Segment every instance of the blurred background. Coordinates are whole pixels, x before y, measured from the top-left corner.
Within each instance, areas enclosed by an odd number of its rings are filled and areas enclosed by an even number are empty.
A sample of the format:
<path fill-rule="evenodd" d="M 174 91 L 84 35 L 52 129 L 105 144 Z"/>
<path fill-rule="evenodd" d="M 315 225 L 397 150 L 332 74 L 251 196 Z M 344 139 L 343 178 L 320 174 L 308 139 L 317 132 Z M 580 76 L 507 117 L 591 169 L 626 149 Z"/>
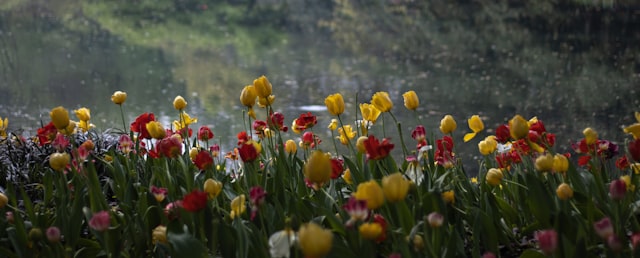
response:
<path fill-rule="evenodd" d="M 142 112 L 153 112 L 167 125 L 178 117 L 171 104 L 175 96 L 182 95 L 189 103 L 187 113 L 199 119 L 197 126 L 209 125 L 224 151 L 234 146 L 236 133 L 243 130 L 243 110 L 238 99 L 242 88 L 261 75 L 266 75 L 273 84 L 276 111 L 285 113 L 287 124 L 301 113 L 310 111 L 318 116 L 319 122 L 314 132 L 327 135 L 323 144 L 331 143 L 326 127 L 331 117 L 323 109 L 325 96 L 341 92 L 347 103 L 345 122 L 353 123 L 359 103 L 368 102 L 375 91 L 388 91 L 395 105 L 392 111 L 401 120 L 407 145 L 414 146 L 409 134 L 417 123 L 439 138 L 438 124 L 445 114 L 451 114 L 458 121 L 457 144 L 466 146 L 465 154 L 477 159 L 477 142 L 518 113 L 527 118 L 535 116 L 545 122 L 548 131 L 558 134 L 558 148 L 568 148 L 570 142 L 582 137 L 581 130 L 588 126 L 595 128 L 602 138 L 623 143 L 622 126 L 634 123 L 633 112 L 640 111 L 640 5 L 636 0 L 432 0 L 343 0 L 323 1 L 301 0 L 1 0 L 0 5 L 0 118 L 9 117 L 9 131 L 23 130 L 24 135 L 34 135 L 36 129 L 49 121 L 48 111 L 59 104 L 69 109 L 88 107 L 98 130 L 121 126 L 120 111 L 109 99 L 115 90 L 127 91 L 128 99 L 124 106 L 129 123 Z M 467 132 L 466 119 L 475 114 L 481 115 L 488 130 L 469 143 L 462 144 L 462 135 Z M 401 93 L 414 89 L 422 102 L 417 116 L 403 107 Z M 395 132 L 394 126 L 386 126 L 387 132 Z M 399 146 L 399 139 L 392 134 L 391 139 Z M 259 116 L 264 118 L 264 110 L 256 109 Z M 380 133 L 380 124 L 371 129 Z M 286 138 L 299 138 L 291 132 Z"/>

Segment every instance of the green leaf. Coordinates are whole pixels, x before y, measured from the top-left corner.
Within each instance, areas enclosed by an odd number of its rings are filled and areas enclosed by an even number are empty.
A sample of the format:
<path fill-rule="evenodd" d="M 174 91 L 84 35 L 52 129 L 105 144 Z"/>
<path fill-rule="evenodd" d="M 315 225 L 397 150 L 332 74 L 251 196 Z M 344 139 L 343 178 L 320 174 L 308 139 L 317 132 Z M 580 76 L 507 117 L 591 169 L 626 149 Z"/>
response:
<path fill-rule="evenodd" d="M 167 238 L 169 242 L 173 247 L 173 255 L 177 257 L 203 257 L 206 251 L 206 249 L 199 240 L 194 237 L 190 234 L 186 232 L 180 233 L 168 232 Z"/>
<path fill-rule="evenodd" d="M 521 254 L 520 258 L 545 258 L 546 256 L 538 251 L 534 249 L 527 249 Z"/>

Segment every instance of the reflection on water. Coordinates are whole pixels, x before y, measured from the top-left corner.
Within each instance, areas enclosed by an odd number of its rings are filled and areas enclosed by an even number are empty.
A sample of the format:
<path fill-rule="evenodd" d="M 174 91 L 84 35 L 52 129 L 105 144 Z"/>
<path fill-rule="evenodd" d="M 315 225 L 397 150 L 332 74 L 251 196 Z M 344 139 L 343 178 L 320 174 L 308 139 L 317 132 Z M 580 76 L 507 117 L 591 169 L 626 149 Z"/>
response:
<path fill-rule="evenodd" d="M 454 33 L 444 17 L 420 28 L 431 41 L 419 55 L 403 60 L 386 52 L 401 53 L 397 48 L 407 42 L 389 36 L 383 40 L 398 43 L 395 49 L 380 49 L 378 58 L 368 54 L 363 43 L 356 50 L 350 43 L 359 42 L 359 27 L 350 28 L 337 18 L 332 21 L 333 34 L 311 30 L 302 26 L 293 30 L 261 27 L 240 29 L 229 22 L 237 6 L 222 4 L 217 8 L 194 5 L 186 17 L 172 9 L 176 22 L 167 16 L 137 18 L 132 10 L 111 3 L 90 1 L 77 5 L 70 1 L 59 0 L 50 4 L 27 4 L 20 0 L 12 0 L 7 4 L 0 4 L 0 117 L 9 117 L 11 130 L 23 128 L 28 136 L 48 120 L 48 111 L 59 104 L 71 109 L 86 107 L 91 109 L 93 122 L 99 130 L 120 126 L 120 111 L 108 98 L 117 90 L 127 91 L 129 97 L 124 107 L 128 121 L 145 112 L 154 112 L 167 127 L 178 116 L 171 103 L 175 96 L 182 95 L 189 103 L 187 112 L 199 121 L 196 126 L 211 126 L 216 140 L 227 150 L 234 146 L 236 133 L 249 127 L 238 99 L 242 88 L 264 73 L 273 84 L 276 101 L 273 107 L 284 114 L 288 123 L 305 111 L 317 114 L 319 122 L 313 132 L 324 134 L 324 146 L 331 147 L 330 132 L 326 128 L 331 118 L 324 110 L 324 97 L 335 92 L 343 93 L 346 102 L 345 123 L 353 124 L 359 114 L 357 103 L 368 102 L 375 91 L 388 91 L 394 101 L 393 113 L 401 120 L 405 136 L 418 124 L 423 124 L 434 137 L 439 137 L 438 124 L 444 114 L 452 114 L 458 122 L 458 149 L 466 160 L 474 160 L 476 139 L 463 145 L 460 137 L 467 132 L 466 119 L 475 113 L 484 119 L 487 130 L 483 136 L 518 112 L 526 117 L 538 116 L 547 126 L 547 131 L 558 133 L 558 145 L 568 148 L 568 142 L 581 137 L 582 127 L 591 126 L 600 131 L 602 137 L 619 141 L 623 139 L 619 126 L 633 122 L 632 112 L 640 109 L 639 75 L 634 61 L 623 55 L 616 56 L 627 65 L 611 66 L 607 56 L 592 60 L 588 52 L 566 44 L 575 38 L 529 25 L 501 36 L 494 31 L 479 31 L 473 24 L 460 28 L 464 37 Z M 401 94 L 411 88 L 419 94 L 421 105 L 416 114 L 403 109 Z M 590 39 L 580 39 L 583 44 L 596 49 L 603 40 L 599 38 L 595 27 Z M 386 131 L 399 146 L 397 134 L 390 118 L 385 115 Z M 625 42 L 624 29 L 609 34 L 618 45 L 631 45 Z M 229 7 L 228 17 L 206 16 Z M 638 22 L 638 16 L 623 10 L 629 22 Z M 253 42 L 258 33 L 268 29 L 270 33 Z M 378 134 L 383 130 L 380 122 L 370 130 Z M 601 13 L 578 6 L 605 16 L 611 9 L 598 9 Z M 291 18 L 304 23 L 304 17 L 289 14 Z M 265 117 L 264 110 L 256 109 L 259 119 Z M 289 1 L 289 8 L 304 8 Z M 179 22 L 189 17 L 188 27 Z M 397 7 L 408 3 L 392 1 Z M 470 44 L 486 45 L 471 49 Z M 320 22 L 308 22 L 315 27 Z M 298 138 L 290 133 L 285 137 Z"/>

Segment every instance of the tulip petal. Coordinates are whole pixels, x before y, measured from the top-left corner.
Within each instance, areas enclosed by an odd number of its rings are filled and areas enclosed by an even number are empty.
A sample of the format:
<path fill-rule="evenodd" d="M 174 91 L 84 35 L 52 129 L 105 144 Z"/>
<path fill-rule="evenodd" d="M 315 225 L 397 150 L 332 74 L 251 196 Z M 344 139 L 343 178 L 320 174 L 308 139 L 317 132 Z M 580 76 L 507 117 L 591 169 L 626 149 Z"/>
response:
<path fill-rule="evenodd" d="M 463 137 L 464 142 L 467 142 L 474 138 L 476 135 L 476 133 L 474 132 L 470 133 L 468 133 L 464 135 L 464 139 Z"/>

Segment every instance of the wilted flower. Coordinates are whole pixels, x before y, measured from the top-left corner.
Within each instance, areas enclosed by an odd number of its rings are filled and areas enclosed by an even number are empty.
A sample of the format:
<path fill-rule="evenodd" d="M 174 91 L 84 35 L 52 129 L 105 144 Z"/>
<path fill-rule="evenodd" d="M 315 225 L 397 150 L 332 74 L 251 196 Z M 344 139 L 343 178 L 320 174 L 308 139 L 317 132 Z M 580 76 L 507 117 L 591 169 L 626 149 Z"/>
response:
<path fill-rule="evenodd" d="M 559 199 L 562 200 L 567 200 L 573 197 L 573 189 L 566 183 L 561 183 L 557 188 L 556 193 Z"/>
<path fill-rule="evenodd" d="M 167 228 L 164 226 L 160 225 L 156 227 L 155 227 L 152 232 L 152 243 L 154 244 L 163 243 L 161 244 L 166 244 L 168 243 L 167 236 Z"/>
<path fill-rule="evenodd" d="M 63 130 L 67 128 L 70 122 L 68 111 L 63 107 L 62 106 L 58 106 L 58 107 L 52 109 L 50 113 L 50 117 L 55 127 L 59 130 Z"/>
<path fill-rule="evenodd" d="M 318 150 L 312 152 L 310 156 L 304 166 L 304 170 L 305 178 L 315 186 L 313 187 L 320 187 L 331 179 L 332 167 L 330 156 Z"/>
<path fill-rule="evenodd" d="M 127 92 L 117 91 L 113 93 L 113 94 L 111 97 L 111 101 L 116 104 L 119 105 L 123 104 L 126 100 L 127 96 Z"/>
<path fill-rule="evenodd" d="M 329 253 L 332 247 L 333 236 L 332 231 L 324 229 L 318 225 L 314 223 L 308 223 L 301 225 L 298 235 L 298 239 L 300 247 L 305 257 L 313 258 L 317 258 L 322 257 Z"/>
<path fill-rule="evenodd" d="M 457 127 L 457 124 L 453 117 L 450 115 L 445 115 L 443 119 L 441 120 L 439 130 L 444 134 L 449 134 L 453 132 Z"/>
<path fill-rule="evenodd" d="M 392 203 L 404 200 L 409 190 L 410 182 L 400 173 L 397 172 L 390 175 L 386 176 L 382 179 L 382 185 L 383 191 L 387 201 Z"/>
<path fill-rule="evenodd" d="M 478 115 L 473 115 L 472 117 L 468 119 L 468 125 L 472 132 L 464 135 L 464 142 L 467 142 L 476 136 L 476 134 L 484 129 L 484 125 L 481 119 Z"/>
<path fill-rule="evenodd" d="M 207 193 L 199 190 L 193 190 L 192 192 L 184 196 L 182 201 L 182 205 L 184 209 L 190 212 L 197 212 L 205 208 L 206 206 L 207 197 Z"/>
<path fill-rule="evenodd" d="M 287 258 L 290 257 L 290 249 L 292 245 L 296 242 L 296 236 L 295 232 L 290 229 L 286 228 L 286 229 L 278 231 L 271 235 L 268 240 L 269 248 L 271 257 L 276 258 L 283 257 Z"/>
<path fill-rule="evenodd" d="M 356 136 L 356 132 L 354 131 L 350 125 L 346 125 L 342 127 L 340 127 L 338 128 L 339 136 L 338 138 L 343 145 L 346 145 L 350 143 L 348 142 Z"/>
<path fill-rule="evenodd" d="M 343 98 L 341 94 L 340 93 L 336 93 L 331 95 L 330 95 L 325 98 L 325 104 L 329 113 L 333 115 L 337 116 L 341 115 L 344 111 L 345 106 Z"/>
<path fill-rule="evenodd" d="M 329 125 L 328 124 L 328 129 L 330 129 L 332 131 L 336 130 L 338 126 L 338 120 L 336 119 L 332 119 Z"/>
<path fill-rule="evenodd" d="M 419 99 L 415 91 L 411 90 L 406 92 L 402 95 L 404 100 L 404 105 L 407 109 L 412 110 L 416 110 L 419 105 Z"/>
<path fill-rule="evenodd" d="M 544 254 L 546 255 L 550 255 L 554 253 L 557 248 L 558 242 L 558 238 L 557 233 L 554 229 L 550 229 L 548 230 L 544 230 L 535 232 L 534 237 L 535 235 L 535 238 L 538 242 L 539 247 Z"/>
<path fill-rule="evenodd" d="M 238 216 L 242 215 L 246 210 L 246 206 L 245 204 L 246 198 L 244 194 L 237 196 L 231 201 L 231 208 L 230 215 L 231 219 L 233 219 Z"/>
<path fill-rule="evenodd" d="M 110 224 L 110 215 L 108 211 L 100 211 L 95 213 L 94 213 L 88 224 L 90 228 L 99 232 L 101 232 L 105 231 L 109 228 Z"/>
<path fill-rule="evenodd" d="M 377 92 L 372 96 L 371 103 L 372 105 L 382 112 L 386 112 L 390 111 L 393 106 L 393 104 L 387 92 Z"/>
<path fill-rule="evenodd" d="M 501 170 L 496 168 L 491 168 L 487 173 L 485 178 L 487 183 L 488 184 L 492 186 L 496 186 L 500 184 L 502 180 L 503 176 L 503 174 Z"/>
<path fill-rule="evenodd" d="M 218 181 L 211 178 L 210 178 L 206 180 L 205 180 L 203 188 L 206 193 L 208 194 L 208 198 L 210 199 L 214 199 L 219 195 L 222 190 L 223 185 L 222 184 L 222 183 Z"/>
<path fill-rule="evenodd" d="M 367 219 L 369 213 L 369 209 L 368 209 L 366 200 L 359 200 L 352 195 L 348 200 L 346 204 L 343 205 L 343 208 L 350 216 L 349 220 L 345 224 L 348 226 L 354 225 L 353 224 L 358 221 L 363 221 Z"/>
<path fill-rule="evenodd" d="M 292 125 L 294 132 L 300 132 L 311 128 L 317 124 L 317 117 L 310 112 L 306 112 L 308 113 L 299 114 L 301 115 L 296 119 L 294 121 Z"/>
<path fill-rule="evenodd" d="M 384 203 L 384 193 L 382 189 L 378 183 L 374 179 L 369 181 L 365 182 L 359 184 L 355 193 L 354 192 L 354 197 L 358 200 L 362 200 L 366 201 L 367 206 L 370 210 L 374 210 L 381 207 Z"/>

